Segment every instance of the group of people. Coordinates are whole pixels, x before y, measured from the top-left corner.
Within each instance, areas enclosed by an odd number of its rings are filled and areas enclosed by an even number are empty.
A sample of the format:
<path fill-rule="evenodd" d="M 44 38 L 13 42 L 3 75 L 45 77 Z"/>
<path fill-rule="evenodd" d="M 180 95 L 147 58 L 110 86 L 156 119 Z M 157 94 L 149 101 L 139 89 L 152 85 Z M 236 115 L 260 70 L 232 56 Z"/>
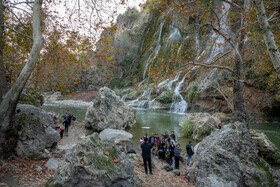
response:
<path fill-rule="evenodd" d="M 50 114 L 54 121 L 55 125 L 55 129 L 59 131 L 60 135 L 60 139 L 62 139 L 64 134 L 64 132 L 68 134 L 69 127 L 71 126 L 71 122 L 72 120 L 74 121 L 77 119 L 71 114 L 70 113 L 68 109 L 63 117 L 64 119 L 63 123 L 64 127 L 63 129 L 61 125 L 60 124 L 59 119 L 56 117 L 54 113 Z"/>
<path fill-rule="evenodd" d="M 151 161 L 151 155 L 152 151 L 155 155 L 157 155 L 159 159 L 162 159 L 166 161 L 172 168 L 179 169 L 179 163 L 181 155 L 182 150 L 179 143 L 176 144 L 176 137 L 174 133 L 174 131 L 172 131 L 170 136 L 166 130 L 165 134 L 162 134 L 161 139 L 158 134 L 153 134 L 153 132 L 149 138 L 147 134 L 144 134 L 141 138 L 140 136 L 140 140 L 142 151 L 142 155 L 145 169 L 145 173 L 148 174 L 148 172 L 147 163 L 148 163 L 150 174 L 152 174 Z M 190 141 L 189 143 L 186 147 L 186 150 L 188 155 L 188 159 L 187 163 L 189 166 L 190 160 L 191 158 L 194 153 L 194 149 Z"/>

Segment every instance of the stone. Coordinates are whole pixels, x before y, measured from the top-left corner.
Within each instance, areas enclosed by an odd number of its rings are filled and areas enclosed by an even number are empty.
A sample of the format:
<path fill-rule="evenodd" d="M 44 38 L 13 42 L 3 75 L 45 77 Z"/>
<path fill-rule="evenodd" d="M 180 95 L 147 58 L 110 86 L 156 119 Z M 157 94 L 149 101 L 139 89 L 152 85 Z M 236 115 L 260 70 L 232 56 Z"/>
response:
<path fill-rule="evenodd" d="M 40 154 L 45 154 L 45 148 L 50 148 L 56 145 L 59 140 L 59 136 L 58 132 L 54 128 L 54 123 L 52 117 L 48 113 L 41 109 L 37 107 L 30 105 L 24 105 L 18 104 L 17 109 L 18 113 L 15 114 L 13 118 L 13 124 L 15 124 L 17 128 L 18 138 L 17 144 L 15 150 L 17 155 L 25 155 L 35 157 L 41 157 Z"/>
<path fill-rule="evenodd" d="M 173 172 L 176 176 L 180 176 L 180 174 L 181 174 L 179 170 L 175 169 L 177 170 L 173 170 Z"/>
<path fill-rule="evenodd" d="M 127 127 L 132 127 L 136 122 L 136 109 L 133 108 L 126 105 L 124 101 L 111 90 L 106 87 L 100 89 L 98 94 L 94 100 L 93 99 L 92 104 L 87 110 L 85 120 L 85 127 L 95 132 L 100 132 L 106 128 L 119 129 L 124 129 Z"/>
<path fill-rule="evenodd" d="M 218 118 L 214 117 L 207 113 L 188 113 L 185 120 L 179 124 L 181 127 L 185 125 L 184 123 L 189 123 L 189 125 L 191 125 L 190 131 L 187 135 L 197 141 L 201 140 L 205 137 L 209 135 L 213 131 L 216 129 L 217 125 L 220 121 Z"/>
<path fill-rule="evenodd" d="M 51 186 L 63 186 L 67 187 L 74 186 L 140 186 L 139 179 L 135 178 L 133 174 L 134 166 L 129 158 L 125 153 L 121 152 L 119 148 L 113 143 L 107 140 L 101 140 L 96 132 L 88 136 L 80 142 L 65 156 L 65 160 L 59 164 L 59 166 L 54 176 L 48 181 L 46 185 Z"/>
<path fill-rule="evenodd" d="M 59 165 L 59 161 L 55 160 L 57 159 L 50 158 L 46 164 L 45 163 L 45 167 L 49 168 L 47 169 L 50 170 L 57 170 L 57 169 Z"/>
<path fill-rule="evenodd" d="M 264 133 L 261 133 L 251 129 L 250 132 L 251 135 L 255 142 L 256 146 L 258 150 L 258 155 L 260 156 L 269 163 L 271 164 L 278 165 L 280 164 L 280 153 L 278 149 L 268 138 Z"/>
<path fill-rule="evenodd" d="M 100 132 L 99 137 L 102 139 L 100 140 L 105 140 L 114 141 L 115 144 L 121 147 L 121 149 L 123 152 L 127 152 L 129 150 L 133 148 L 133 144 L 132 139 L 133 135 L 132 134 L 127 132 L 123 130 L 111 129 L 104 129 L 104 130 Z"/>
<path fill-rule="evenodd" d="M 186 175 L 190 182 L 195 183 L 197 187 L 208 186 L 228 186 L 232 187 L 245 186 L 278 186 L 280 181 L 279 175 L 261 158 L 257 154 L 257 150 L 253 140 L 245 124 L 238 122 L 227 125 L 219 130 L 213 132 L 201 141 L 193 157 L 193 163 L 186 171 Z"/>

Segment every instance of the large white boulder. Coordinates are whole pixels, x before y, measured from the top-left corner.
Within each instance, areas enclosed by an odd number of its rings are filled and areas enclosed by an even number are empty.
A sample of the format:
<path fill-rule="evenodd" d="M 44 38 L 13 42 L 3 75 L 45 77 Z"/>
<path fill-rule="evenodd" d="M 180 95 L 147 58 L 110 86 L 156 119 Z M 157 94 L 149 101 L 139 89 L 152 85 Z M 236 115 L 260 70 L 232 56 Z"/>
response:
<path fill-rule="evenodd" d="M 92 105 L 87 109 L 85 120 L 85 127 L 94 131 L 99 132 L 107 128 L 118 129 L 124 129 L 127 127 L 132 127 L 136 122 L 136 109 L 132 108 L 125 104 L 125 102 L 111 90 L 106 87 L 102 87 L 99 91 L 98 95 L 96 97 L 93 101 Z"/>

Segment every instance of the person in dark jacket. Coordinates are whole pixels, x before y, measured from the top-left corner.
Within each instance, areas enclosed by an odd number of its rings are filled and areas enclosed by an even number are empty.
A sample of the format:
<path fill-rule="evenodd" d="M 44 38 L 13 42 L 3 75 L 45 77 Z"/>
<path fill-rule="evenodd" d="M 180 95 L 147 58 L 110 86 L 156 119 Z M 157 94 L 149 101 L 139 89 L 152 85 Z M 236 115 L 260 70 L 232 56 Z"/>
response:
<path fill-rule="evenodd" d="M 175 163 L 175 169 L 179 169 L 179 164 L 181 151 L 180 144 L 177 144 L 175 150 L 174 149 Z"/>
<path fill-rule="evenodd" d="M 190 160 L 191 159 L 193 154 L 194 154 L 194 149 L 192 145 L 192 143 L 193 142 L 189 141 L 189 144 L 186 145 L 186 149 L 188 157 L 187 161 L 187 165 L 189 166 Z"/>
<path fill-rule="evenodd" d="M 142 151 L 142 155 L 145 169 L 145 173 L 148 174 L 147 163 L 148 162 L 150 174 L 150 175 L 154 174 L 152 173 L 151 160 L 151 148 L 152 148 L 151 144 L 148 143 L 148 138 L 146 137 L 144 138 L 144 142 L 145 143 L 141 144 Z"/>

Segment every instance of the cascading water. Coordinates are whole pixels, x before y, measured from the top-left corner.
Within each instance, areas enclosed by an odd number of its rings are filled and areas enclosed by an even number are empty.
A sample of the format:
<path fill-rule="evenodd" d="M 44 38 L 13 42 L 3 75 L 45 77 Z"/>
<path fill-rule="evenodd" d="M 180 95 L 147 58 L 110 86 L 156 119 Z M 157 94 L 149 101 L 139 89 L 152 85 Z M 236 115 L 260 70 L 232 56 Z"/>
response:
<path fill-rule="evenodd" d="M 171 91 L 172 90 L 172 86 L 174 82 L 177 82 L 180 76 L 181 72 L 178 72 L 173 80 L 172 80 L 167 83 L 165 87 L 169 90 Z"/>
<path fill-rule="evenodd" d="M 177 83 L 175 89 L 174 88 L 174 93 L 172 99 L 172 103 L 170 108 L 170 112 L 173 113 L 186 113 L 188 108 L 188 103 L 185 101 L 180 93 L 180 90 L 182 86 L 187 75 L 186 73 L 185 75 L 180 82 Z"/>

